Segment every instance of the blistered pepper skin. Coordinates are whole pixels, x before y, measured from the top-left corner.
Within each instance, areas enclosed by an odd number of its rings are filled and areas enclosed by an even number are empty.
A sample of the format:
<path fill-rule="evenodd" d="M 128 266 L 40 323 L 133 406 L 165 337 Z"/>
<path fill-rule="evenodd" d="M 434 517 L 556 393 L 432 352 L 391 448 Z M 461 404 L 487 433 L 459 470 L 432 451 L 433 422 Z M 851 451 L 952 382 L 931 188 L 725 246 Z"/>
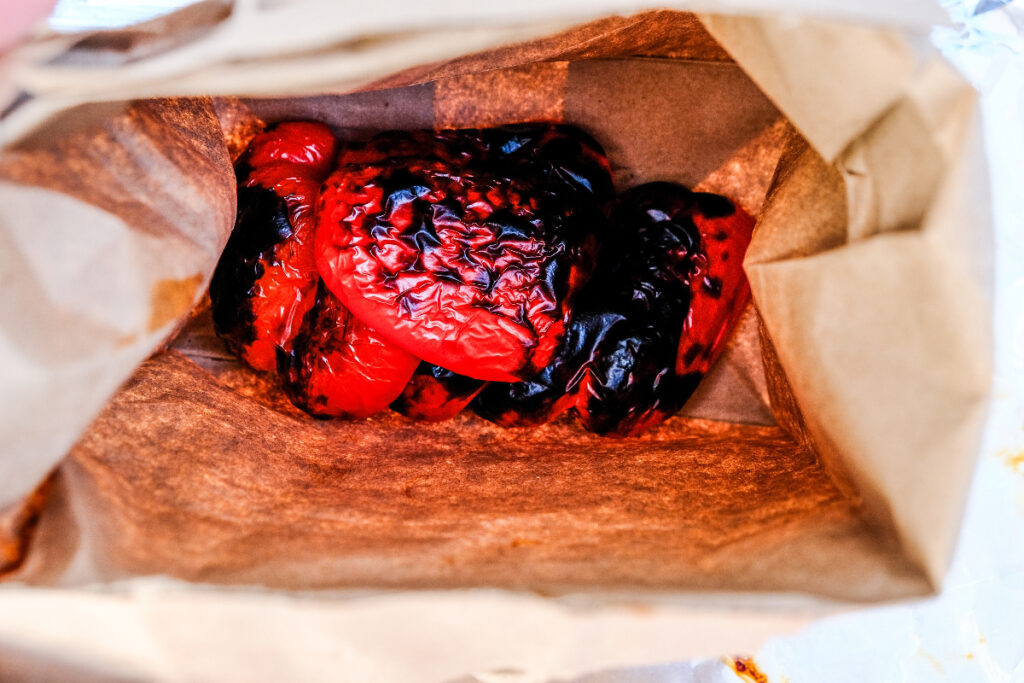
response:
<path fill-rule="evenodd" d="M 390 406 L 412 418 L 435 421 L 450 418 L 471 401 L 477 413 L 504 426 L 534 426 L 572 409 L 586 429 L 606 436 L 632 436 L 656 425 L 680 409 L 720 353 L 750 294 L 741 265 L 755 221 L 726 198 L 654 182 L 627 192 L 616 203 L 608 163 L 600 146 L 585 134 L 566 125 L 534 124 L 483 130 L 386 132 L 364 143 L 347 145 L 336 158 L 331 131 L 317 123 L 284 123 L 257 136 L 236 168 L 239 179 L 239 217 L 211 285 L 216 331 L 250 366 L 277 371 L 293 403 L 316 417 L 362 418 Z M 595 261 L 598 243 L 605 247 L 599 264 Z"/>
<path fill-rule="evenodd" d="M 594 224 L 604 219 L 600 207 L 610 200 L 611 177 L 602 152 L 587 136 L 562 126 L 541 125 L 503 129 L 400 133 L 391 132 L 340 154 L 339 169 L 324 183 L 316 241 L 317 266 L 327 285 L 355 315 L 395 343 L 432 364 L 479 380 L 515 381 L 535 376 L 548 364 L 562 340 L 572 298 L 593 267 Z"/>
<path fill-rule="evenodd" d="M 312 248 L 320 183 L 334 164 L 335 142 L 329 128 L 317 123 L 291 122 L 272 127 L 256 136 L 236 166 L 239 187 L 237 223 L 214 274 L 211 290 L 215 328 L 227 345 L 255 369 L 278 372 L 285 391 L 295 405 L 318 417 L 363 418 L 386 408 L 407 383 L 418 360 L 388 342 L 354 318 L 321 285 Z"/>
<path fill-rule="evenodd" d="M 418 359 L 390 343 L 375 331 L 353 317 L 335 297 L 321 285 L 318 290 L 315 306 L 307 313 L 300 331 L 296 336 L 289 351 L 279 348 L 277 352 L 277 364 L 283 387 L 292 402 L 315 417 L 326 418 L 361 419 L 382 411 L 401 394 L 419 363 Z"/>
<path fill-rule="evenodd" d="M 612 230 L 606 239 L 595 274 L 577 298 L 565 345 L 543 375 L 552 380 L 541 392 L 526 383 L 493 385 L 473 404 L 479 415 L 505 425 L 527 426 L 543 422 L 572 407 L 585 428 L 599 434 L 626 436 L 655 425 L 680 407 L 681 386 L 673 370 L 682 327 L 690 306 L 689 280 L 701 245 L 698 231 L 691 221 L 663 223 L 656 229 L 643 230 L 621 206 L 615 212 Z"/>
<path fill-rule="evenodd" d="M 492 383 L 472 402 L 473 409 L 481 416 L 506 426 L 530 426 L 543 423 L 572 408 L 586 429 L 605 436 L 634 436 L 658 425 L 682 407 L 722 349 L 729 332 L 747 302 L 749 291 L 741 265 L 754 221 L 722 196 L 692 192 L 679 185 L 652 182 L 625 193 L 615 207 L 612 229 L 605 238 L 596 273 L 578 295 L 564 346 L 536 381 L 516 383 Z"/>
<path fill-rule="evenodd" d="M 329 129 L 321 124 L 289 121 L 258 134 L 236 166 L 238 182 L 238 209 L 236 223 L 213 276 L 210 288 L 215 329 L 227 346 L 255 369 L 272 372 L 276 365 L 276 348 L 288 348 L 304 316 L 313 305 L 318 279 L 313 252 L 315 211 L 320 183 L 325 176 L 334 157 L 335 141 Z"/>
<path fill-rule="evenodd" d="M 588 353 L 576 382 L 567 388 L 575 394 L 574 406 L 584 429 L 603 435 L 627 436 L 639 433 L 659 423 L 679 410 L 698 380 L 679 382 L 673 369 L 683 319 L 689 306 L 689 295 L 684 285 L 674 278 L 634 278 L 625 290 L 635 299 L 604 297 L 599 304 L 582 312 L 580 324 L 587 327 Z"/>
<path fill-rule="evenodd" d="M 510 176 L 523 175 L 543 182 L 542 187 L 547 199 L 563 206 L 596 199 L 607 209 L 615 193 L 609 162 L 600 144 L 580 129 L 564 124 L 517 124 L 484 129 L 385 131 L 364 142 L 346 145 L 338 156 L 338 167 L 427 160 L 444 164 L 453 169 L 471 167 L 482 162 L 498 175 Z"/>
<path fill-rule="evenodd" d="M 335 138 L 327 126 L 318 122 L 300 121 L 278 123 L 267 128 L 251 141 L 245 153 L 244 160 L 250 167 L 257 168 L 269 167 L 277 164 L 291 164 L 304 168 L 310 177 L 322 180 L 329 172 L 335 159 L 337 146 Z"/>
<path fill-rule="evenodd" d="M 618 235 L 636 235 L 640 247 L 618 262 L 619 279 L 632 279 L 633 301 L 625 323 L 609 327 L 581 379 L 577 392 L 576 409 L 585 428 L 597 433 L 616 436 L 633 436 L 653 427 L 682 408 L 723 349 L 728 335 L 749 300 L 749 286 L 741 266 L 755 221 L 725 197 L 707 193 L 694 193 L 681 186 L 668 183 L 651 183 L 635 188 L 621 196 L 614 218 Z M 640 311 L 635 304 L 645 302 Z"/>
<path fill-rule="evenodd" d="M 514 428 L 534 427 L 552 421 L 575 406 L 576 398 L 573 388 L 578 384 L 578 376 L 583 365 L 593 352 L 593 346 L 598 337 L 587 323 L 585 314 L 580 314 L 581 297 L 577 297 L 573 319 L 568 328 L 562 347 L 540 374 L 529 381 L 511 383 L 503 382 L 490 382 L 470 405 L 476 414 L 503 427 Z"/>
<path fill-rule="evenodd" d="M 487 382 L 463 376 L 441 367 L 421 362 L 400 396 L 391 405 L 392 409 L 409 418 L 422 421 L 437 422 L 450 419 L 463 410 L 485 386 Z"/>
<path fill-rule="evenodd" d="M 751 297 L 749 283 L 742 268 L 742 263 L 751 240 L 755 223 L 754 218 L 726 198 L 711 194 L 697 193 L 693 219 L 701 235 L 704 259 L 691 283 L 691 294 L 695 303 L 684 327 L 677 358 L 676 371 L 678 375 L 707 372 L 724 350 L 729 334 L 738 321 Z"/>

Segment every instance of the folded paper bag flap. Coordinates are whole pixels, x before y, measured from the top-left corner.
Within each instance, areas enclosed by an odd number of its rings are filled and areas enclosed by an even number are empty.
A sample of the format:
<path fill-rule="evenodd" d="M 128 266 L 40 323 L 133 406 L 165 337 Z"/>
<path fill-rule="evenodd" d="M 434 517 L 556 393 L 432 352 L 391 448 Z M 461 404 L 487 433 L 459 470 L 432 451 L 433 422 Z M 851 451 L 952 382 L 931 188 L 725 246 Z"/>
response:
<path fill-rule="evenodd" d="M 47 135 L 38 135 L 0 153 L 0 194 L 4 211 L 0 218 L 0 278 L 6 285 L 0 312 L 0 367 L 8 369 L 0 386 L 0 508 L 28 494 L 65 454 L 121 382 L 177 327 L 201 296 L 233 222 L 235 205 L 233 176 L 219 125 L 208 99 L 153 100 L 117 107 Z"/>
<path fill-rule="evenodd" d="M 991 371 L 990 270 L 985 266 L 992 249 L 985 174 L 977 156 L 979 145 L 974 92 L 937 62 L 922 69 L 903 95 L 861 135 L 853 138 L 833 165 L 803 141 L 795 141 L 783 157 L 746 262 L 754 296 L 817 451 L 839 480 L 848 479 L 855 484 L 876 523 L 894 529 L 909 553 L 937 586 L 951 557 L 986 410 Z"/>
<path fill-rule="evenodd" d="M 896 30 L 784 16 L 770 17 L 748 17 L 724 15 L 701 15 L 701 20 L 715 39 L 779 107 L 807 140 L 829 161 L 905 92 L 917 66 L 916 55 L 904 34 Z"/>

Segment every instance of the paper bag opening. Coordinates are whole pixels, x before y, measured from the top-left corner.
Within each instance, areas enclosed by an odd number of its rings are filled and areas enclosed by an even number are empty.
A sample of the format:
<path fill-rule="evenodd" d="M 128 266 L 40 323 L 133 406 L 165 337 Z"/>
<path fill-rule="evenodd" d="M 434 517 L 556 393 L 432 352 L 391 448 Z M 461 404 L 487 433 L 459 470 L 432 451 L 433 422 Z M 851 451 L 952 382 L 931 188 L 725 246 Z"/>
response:
<path fill-rule="evenodd" d="M 806 591 L 848 599 L 886 599 L 928 592 L 942 575 L 955 535 L 985 406 L 990 345 L 984 264 L 989 226 L 968 196 L 979 191 L 969 155 L 975 150 L 972 92 L 935 62 L 920 66 L 899 33 L 819 23 L 655 12 L 601 20 L 557 35 L 402 72 L 352 94 L 280 99 L 225 98 L 198 101 L 194 124 L 211 134 L 210 113 L 217 113 L 226 138 L 222 157 L 259 121 L 314 117 L 331 123 L 344 138 L 388 128 L 479 126 L 529 120 L 563 120 L 583 127 L 607 148 L 620 189 L 649 180 L 670 180 L 729 195 L 760 219 L 746 264 L 755 297 L 725 356 L 681 414 L 650 435 L 621 442 L 593 437 L 566 420 L 527 432 L 503 430 L 467 414 L 441 425 L 422 425 L 391 414 L 356 423 L 317 423 L 290 406 L 268 381 L 226 357 L 201 306 L 167 350 L 145 361 L 62 462 L 28 556 L 12 576 L 23 581 L 64 584 L 162 572 L 194 581 L 294 588 L 404 588 L 494 586 L 551 592 L 709 589 Z M 47 186 L 23 169 L 38 168 L 40 149 L 27 146 L 0 169 L 5 179 Z M 101 206 L 143 231 L 141 216 L 52 179 L 48 187 Z M 223 191 L 231 173 L 222 164 L 187 181 Z M 231 223 L 220 217 L 205 233 L 221 246 Z M 69 137 L 87 145 L 90 132 Z"/>

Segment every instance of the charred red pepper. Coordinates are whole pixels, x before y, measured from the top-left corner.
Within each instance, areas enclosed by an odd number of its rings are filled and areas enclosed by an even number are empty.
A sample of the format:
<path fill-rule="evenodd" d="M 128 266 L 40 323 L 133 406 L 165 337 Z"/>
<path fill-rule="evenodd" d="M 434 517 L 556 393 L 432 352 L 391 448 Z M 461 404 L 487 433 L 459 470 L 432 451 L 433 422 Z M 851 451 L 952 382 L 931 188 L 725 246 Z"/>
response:
<path fill-rule="evenodd" d="M 583 364 L 592 352 L 592 348 L 598 338 L 594 333 L 593 324 L 588 324 L 585 309 L 590 307 L 586 301 L 592 297 L 587 292 L 594 289 L 594 284 L 588 284 L 577 298 L 574 308 L 574 314 L 562 345 L 551 361 L 537 377 L 527 381 L 511 383 L 490 382 L 472 402 L 472 408 L 479 416 L 505 427 L 533 427 L 549 422 L 575 406 L 576 396 L 573 389 L 578 383 L 578 377 Z"/>
<path fill-rule="evenodd" d="M 211 286 L 215 325 L 227 344 L 258 370 L 277 369 L 290 399 L 316 417 L 364 418 L 389 405 L 415 419 L 446 420 L 471 401 L 479 414 L 507 426 L 538 425 L 572 409 L 589 431 L 627 437 L 659 423 L 682 406 L 716 358 L 750 294 L 741 265 L 754 221 L 724 197 L 696 192 L 668 183 L 653 183 L 630 190 L 615 203 L 609 164 L 597 142 L 567 125 L 535 124 L 484 130 L 385 132 L 366 142 L 346 146 L 334 162 L 334 141 L 326 126 L 288 122 L 257 136 L 238 165 L 240 214 Z M 333 162 L 337 170 L 321 185 Z M 597 244 L 604 246 L 595 267 Z"/>
<path fill-rule="evenodd" d="M 620 436 L 634 435 L 656 425 L 681 408 L 717 356 L 750 295 L 741 264 L 753 229 L 753 220 L 723 196 L 693 192 L 672 183 L 650 183 L 623 194 L 613 216 L 613 230 L 607 237 L 597 271 L 577 298 L 565 345 L 536 381 L 509 384 L 491 383 L 472 404 L 483 417 L 510 427 L 542 423 L 573 407 L 586 428 L 597 433 Z"/>
<path fill-rule="evenodd" d="M 266 130 L 256 137 L 236 166 L 238 181 L 238 212 L 235 225 L 212 279 L 210 289 L 216 331 L 230 349 L 258 370 L 271 371 L 276 367 L 276 348 L 288 349 L 303 317 L 313 307 L 318 279 L 313 252 L 316 202 L 320 183 L 327 174 L 334 157 L 335 142 L 330 130 L 322 124 L 305 122 L 288 122 Z"/>
<path fill-rule="evenodd" d="M 748 301 L 749 287 L 741 266 L 755 221 L 724 196 L 692 192 L 681 186 L 668 183 L 649 183 L 622 195 L 613 219 L 619 235 L 635 235 L 637 247 L 616 262 L 608 281 L 629 281 L 630 302 L 621 297 L 606 312 L 624 313 L 624 319 L 602 328 L 602 337 L 578 382 L 576 409 L 585 428 L 598 433 L 620 436 L 635 435 L 662 422 L 683 406 L 723 347 L 729 332 Z"/>
<path fill-rule="evenodd" d="M 460 412 L 483 389 L 487 382 L 460 375 L 441 367 L 422 361 L 401 394 L 391 405 L 392 409 L 412 419 L 435 422 L 450 419 Z"/>
<path fill-rule="evenodd" d="M 706 193 L 695 193 L 693 197 L 692 219 L 701 235 L 703 258 L 698 262 L 696 274 L 691 279 L 691 293 L 694 303 L 684 326 L 677 357 L 676 372 L 680 376 L 689 373 L 706 373 L 724 349 L 729 333 L 738 321 L 750 297 L 749 283 L 742 268 L 742 262 L 750 243 L 755 222 L 754 218 L 725 197 Z M 635 201 L 642 204 L 646 199 L 639 195 Z"/>
<path fill-rule="evenodd" d="M 315 417 L 357 419 L 370 416 L 384 409 L 401 394 L 420 360 L 387 341 L 375 331 L 353 317 L 321 283 L 314 306 L 307 314 L 301 330 L 293 341 L 291 350 L 278 349 L 278 367 L 284 389 L 293 403 Z"/>
<path fill-rule="evenodd" d="M 228 346 L 255 369 L 280 372 L 286 392 L 295 404 L 316 416 L 360 418 L 382 410 L 401 393 L 419 360 L 388 342 L 354 318 L 321 285 L 314 258 L 313 241 L 319 186 L 334 162 L 335 142 L 329 129 L 319 123 L 293 122 L 275 126 L 256 136 L 235 168 L 239 185 L 237 222 L 213 277 L 210 288 L 215 329 Z"/>
<path fill-rule="evenodd" d="M 594 224 L 602 219 L 601 207 L 610 200 L 612 184 L 608 164 L 599 146 L 583 133 L 565 126 L 531 125 L 495 129 L 385 134 L 342 153 L 339 168 L 323 185 L 316 242 L 317 264 L 327 286 L 358 318 L 401 347 L 430 363 L 476 379 L 511 381 L 533 377 L 549 363 L 562 340 L 572 298 L 593 266 Z"/>

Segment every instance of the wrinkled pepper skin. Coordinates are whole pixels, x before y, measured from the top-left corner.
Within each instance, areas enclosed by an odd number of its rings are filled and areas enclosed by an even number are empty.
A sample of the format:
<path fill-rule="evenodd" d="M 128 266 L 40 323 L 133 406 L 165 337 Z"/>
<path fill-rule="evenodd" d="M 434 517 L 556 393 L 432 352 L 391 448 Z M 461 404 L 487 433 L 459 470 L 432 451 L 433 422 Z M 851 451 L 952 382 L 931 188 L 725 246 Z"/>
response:
<path fill-rule="evenodd" d="M 541 181 L 548 201 L 570 206 L 585 200 L 599 199 L 607 209 L 615 194 L 609 163 L 601 146 L 591 137 L 578 128 L 562 124 L 518 124 L 485 129 L 385 131 L 366 141 L 346 145 L 339 154 L 337 166 L 341 167 L 428 160 L 445 164 L 454 169 L 486 164 L 495 174 L 510 177 L 525 175 Z"/>
<path fill-rule="evenodd" d="M 320 184 L 332 164 L 335 152 L 335 140 L 329 129 L 319 123 L 289 122 L 270 128 L 256 136 L 236 166 L 238 185 L 238 211 L 235 225 L 212 279 L 210 289 L 215 330 L 230 349 L 256 370 L 273 371 L 276 366 L 276 348 L 288 349 L 304 316 L 314 304 L 318 279 L 313 251 L 316 206 Z"/>
<path fill-rule="evenodd" d="M 494 129 L 406 133 L 390 132 L 341 153 L 338 170 L 327 179 L 322 192 L 316 240 L 316 262 L 326 285 L 354 315 L 396 344 L 429 363 L 475 379 L 508 382 L 534 377 L 547 365 L 562 342 L 573 298 L 592 270 L 596 247 L 595 226 L 604 220 L 601 209 L 611 200 L 612 182 L 607 162 L 595 141 L 570 127 L 545 124 Z"/>
<path fill-rule="evenodd" d="M 336 152 L 334 138 L 325 125 L 297 121 L 272 127 L 256 137 L 235 168 L 239 183 L 237 221 L 210 286 L 215 329 L 228 346 L 257 370 L 275 371 L 292 402 L 315 417 L 360 419 L 390 406 L 414 420 L 446 420 L 471 403 L 476 413 L 505 426 L 535 426 L 572 410 L 586 429 L 602 435 L 628 437 L 654 427 L 681 408 L 718 356 L 750 296 L 742 264 L 755 221 L 726 198 L 667 183 L 649 183 L 615 198 L 609 164 L 599 145 L 583 132 L 564 125 L 530 124 L 483 130 L 389 131 Z"/>
<path fill-rule="evenodd" d="M 536 381 L 516 383 L 491 383 L 471 405 L 480 416 L 506 426 L 530 426 L 547 422 L 568 409 L 574 410 L 585 428 L 598 434 L 622 437 L 636 435 L 661 423 L 681 408 L 718 355 L 750 294 L 741 266 L 754 221 L 723 196 L 693 192 L 671 183 L 650 183 L 621 195 L 613 214 L 613 229 L 605 240 L 596 272 L 577 297 L 564 346 Z"/>
<path fill-rule="evenodd" d="M 252 367 L 264 371 L 277 371 L 287 394 L 297 406 L 318 417 L 362 418 L 382 410 L 401 393 L 419 360 L 401 350 L 352 317 L 320 284 L 313 249 L 319 188 L 335 162 L 335 140 L 326 125 L 304 122 L 288 122 L 269 128 L 255 137 L 235 168 L 239 187 L 236 225 L 216 269 L 210 287 L 215 329 L 226 345 Z"/>
<path fill-rule="evenodd" d="M 603 311 L 623 314 L 623 320 L 599 326 L 601 336 L 575 390 L 577 395 L 576 410 L 585 429 L 604 435 L 633 436 L 654 427 L 681 409 L 721 351 L 749 298 L 749 287 L 741 265 L 754 228 L 754 220 L 725 197 L 707 193 L 695 193 L 672 183 L 648 183 L 621 195 L 613 219 L 618 236 L 635 236 L 637 248 L 621 247 L 626 255 L 610 267 L 614 271 L 606 280 L 594 278 L 597 289 L 611 282 L 629 282 L 630 300 L 610 294 L 600 300 L 616 302 Z M 592 307 L 581 301 L 581 309 L 593 311 Z"/>
<path fill-rule="evenodd" d="M 670 272 L 618 269 L 619 287 L 595 286 L 591 305 L 581 310 L 578 323 L 584 330 L 580 336 L 589 342 L 579 351 L 586 352 L 580 371 L 568 388 L 575 396 L 574 406 L 584 429 L 603 435 L 630 436 L 651 428 L 679 410 L 700 379 L 688 377 L 681 381 L 673 371 L 682 325 L 690 304 L 689 289 Z"/>
<path fill-rule="evenodd" d="M 419 363 L 418 359 L 385 340 L 382 336 L 355 318 L 322 284 L 318 289 L 315 306 L 306 314 L 304 322 L 289 351 L 279 348 L 277 352 L 278 370 L 286 393 L 294 404 L 315 417 L 326 418 L 361 419 L 382 411 L 401 394 Z"/>
<path fill-rule="evenodd" d="M 470 405 L 476 414 L 503 427 L 514 428 L 534 427 L 552 421 L 576 405 L 576 396 L 573 389 L 578 383 L 577 377 L 583 364 L 593 351 L 592 346 L 597 338 L 585 320 L 586 314 L 581 312 L 580 307 L 590 287 L 585 286 L 574 307 L 576 312 L 569 326 L 562 346 L 551 361 L 538 376 L 528 381 L 510 383 L 498 382 L 489 383 Z"/>
<path fill-rule="evenodd" d="M 391 404 L 391 408 L 404 416 L 417 420 L 435 422 L 451 419 L 468 405 L 485 386 L 488 382 L 459 375 L 441 367 L 421 362 L 400 396 Z"/>

